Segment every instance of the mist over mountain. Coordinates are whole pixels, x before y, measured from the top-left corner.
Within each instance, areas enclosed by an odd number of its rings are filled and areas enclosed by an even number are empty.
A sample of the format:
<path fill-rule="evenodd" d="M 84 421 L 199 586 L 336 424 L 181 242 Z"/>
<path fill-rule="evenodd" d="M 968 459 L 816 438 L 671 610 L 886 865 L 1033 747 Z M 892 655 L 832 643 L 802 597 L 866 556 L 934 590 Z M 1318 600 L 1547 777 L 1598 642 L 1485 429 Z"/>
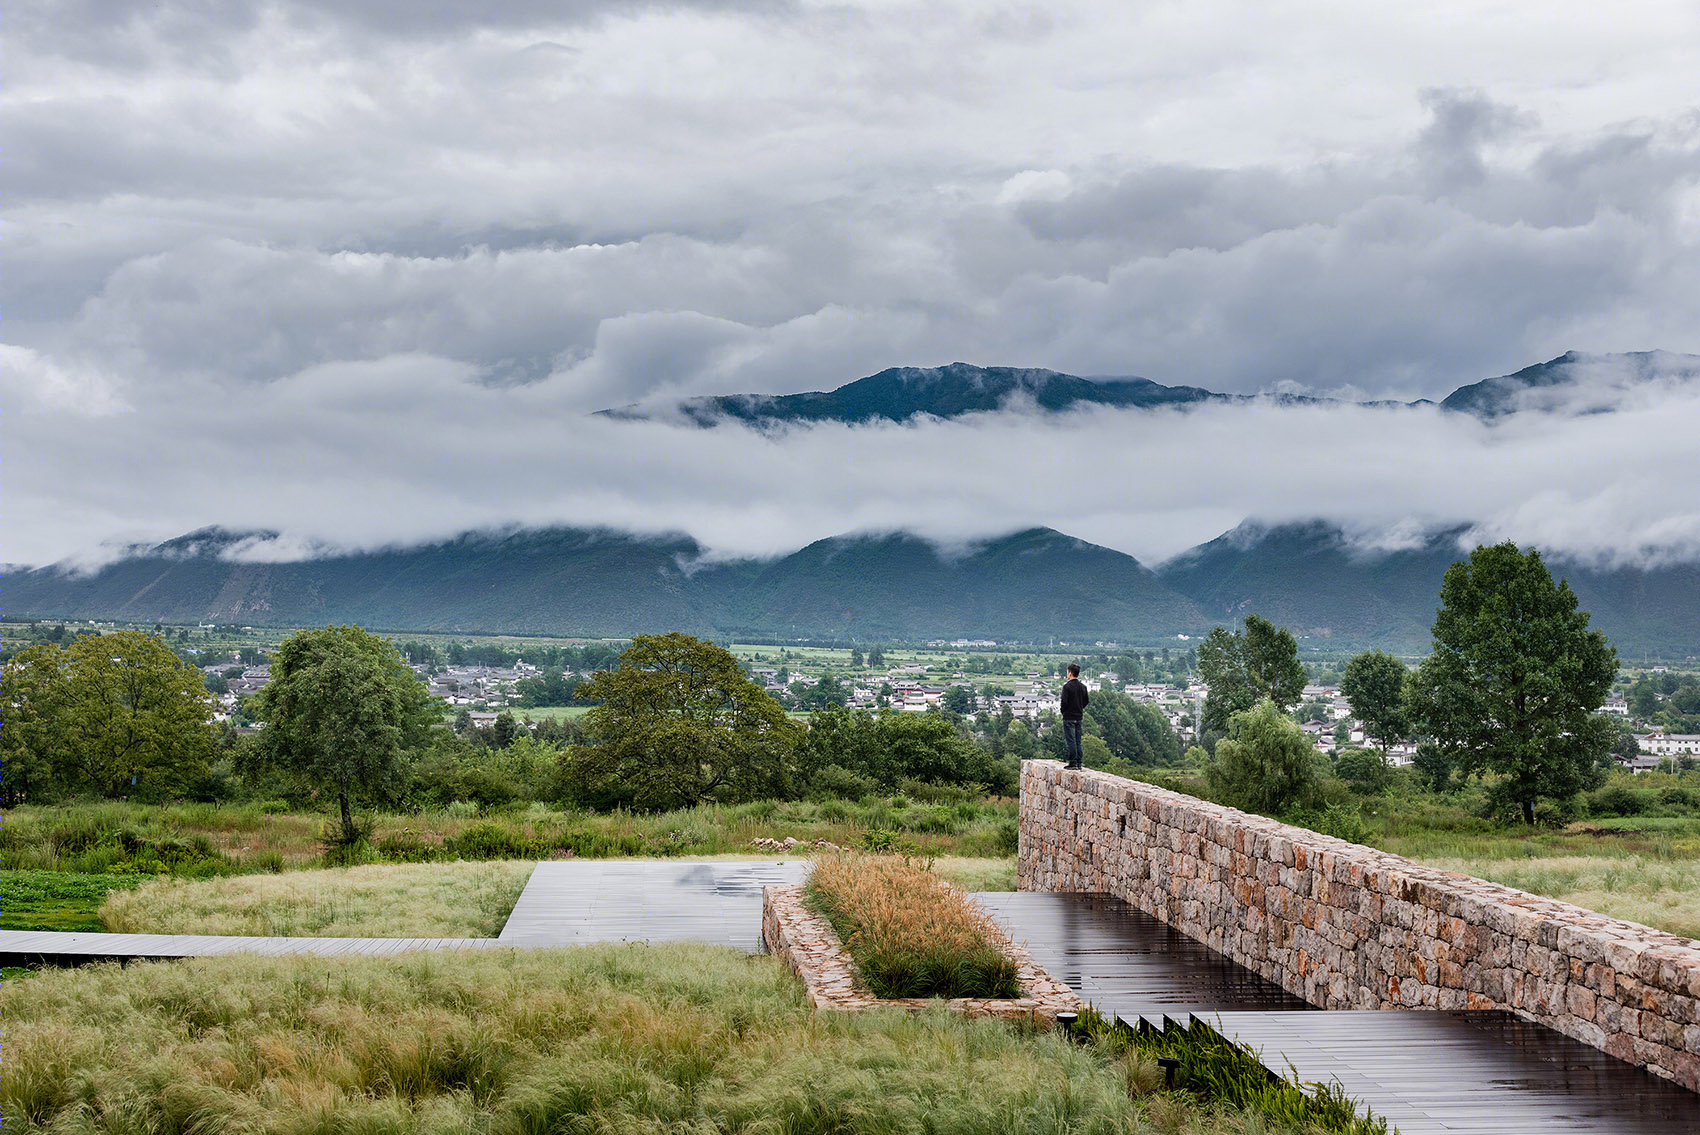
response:
<path fill-rule="evenodd" d="M 1168 386 L 1140 377 L 1087 378 L 1048 370 L 979 366 L 958 362 L 938 368 L 895 367 L 827 391 L 784 395 L 734 394 L 693 398 L 666 405 L 636 405 L 597 412 L 618 420 L 678 419 L 706 428 L 730 422 L 767 426 L 815 422 L 865 423 L 878 421 L 903 422 L 920 415 L 943 419 L 1002 410 L 1064 411 L 1087 406 L 1146 409 L 1227 403 L 1338 404 L 1342 399 L 1290 392 L 1260 395 L 1224 394 L 1193 386 Z M 1610 411 L 1641 386 L 1652 383 L 1683 383 L 1700 378 L 1700 356 L 1657 351 L 1593 355 L 1574 351 L 1515 372 L 1459 387 L 1439 403 L 1444 408 L 1491 421 L 1519 412 L 1597 413 Z M 1373 407 L 1429 405 L 1428 399 L 1409 402 L 1378 400 L 1345 403 Z"/>
<path fill-rule="evenodd" d="M 853 534 L 821 540 L 777 559 L 713 561 L 693 538 L 562 528 L 473 533 L 433 544 L 280 562 L 252 559 L 267 533 L 206 529 L 138 551 L 90 573 L 59 567 L 0 572 L 9 616 L 181 623 L 214 621 L 287 627 L 352 621 L 383 630 L 621 637 L 676 629 L 702 636 L 903 640 L 964 637 L 1027 642 L 1143 642 L 1198 633 L 1255 612 L 1284 625 L 1311 645 L 1344 649 L 1378 646 L 1408 654 L 1426 653 L 1443 571 L 1476 543 L 1472 530 L 1460 526 L 1370 541 L 1326 520 L 1271 525 L 1248 522 L 1151 570 L 1123 553 L 1043 528 L 947 547 L 908 533 Z M 1554 574 L 1568 579 L 1583 608 L 1624 653 L 1680 657 L 1700 653 L 1700 565 L 1601 568 L 1548 557 Z"/>
<path fill-rule="evenodd" d="M 10 615 L 292 626 L 352 621 L 382 629 L 619 637 L 671 630 L 700 634 L 911 639 L 954 635 L 1031 640 L 1164 634 L 1199 629 L 1205 621 L 1197 606 L 1169 589 L 1130 556 L 1039 528 L 949 551 L 909 534 L 857 535 L 823 540 L 773 561 L 704 562 L 702 547 L 688 537 L 649 537 L 606 531 L 559 529 L 466 534 L 454 540 L 416 547 L 275 563 L 236 559 L 263 534 L 207 529 L 143 550 L 89 573 L 58 567 L 0 573 Z"/>
<path fill-rule="evenodd" d="M 1580 414 L 1613 412 L 1634 396 L 1638 389 L 1649 385 L 1690 383 L 1700 378 L 1700 356 L 1659 351 L 1593 355 L 1571 350 L 1556 358 L 1515 372 L 1458 388 L 1440 402 L 1443 408 L 1470 414 L 1489 422 L 1519 412 L 1538 412 Z"/>
<path fill-rule="evenodd" d="M 1156 567 L 1162 582 L 1198 603 L 1212 621 L 1229 622 L 1253 611 L 1292 629 L 1295 635 L 1350 644 L 1371 644 L 1410 654 L 1427 653 L 1445 568 L 1467 556 L 1480 539 L 1468 525 L 1423 532 L 1399 543 L 1368 542 L 1325 520 L 1273 525 L 1250 522 Z M 1680 657 L 1700 652 L 1700 564 L 1672 564 L 1650 568 L 1593 566 L 1551 554 L 1542 557 L 1555 577 L 1567 580 L 1594 627 L 1603 631 L 1621 651 Z"/>
<path fill-rule="evenodd" d="M 1046 529 L 1035 528 L 960 549 L 946 549 L 908 533 L 842 537 L 818 541 L 766 567 L 735 595 L 723 616 L 728 630 L 817 637 L 850 637 L 912 640 L 962 636 L 1038 642 L 1053 638 L 1064 641 L 1127 640 L 1194 630 L 1207 625 L 1203 613 L 1130 556 Z"/>

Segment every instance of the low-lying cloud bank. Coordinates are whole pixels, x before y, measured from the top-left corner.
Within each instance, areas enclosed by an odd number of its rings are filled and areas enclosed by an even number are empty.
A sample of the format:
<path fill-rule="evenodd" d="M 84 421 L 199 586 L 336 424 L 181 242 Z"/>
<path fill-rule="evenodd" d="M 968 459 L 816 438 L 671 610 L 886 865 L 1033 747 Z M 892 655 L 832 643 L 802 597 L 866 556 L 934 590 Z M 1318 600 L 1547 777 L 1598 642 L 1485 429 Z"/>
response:
<path fill-rule="evenodd" d="M 309 368 L 236 401 L 214 384 L 188 382 L 142 399 L 93 375 L 64 374 L 54 384 L 36 385 L 15 365 L 0 376 L 12 413 L 8 445 L 10 561 L 36 563 L 114 555 L 113 539 L 162 539 L 210 524 L 279 533 L 241 548 L 243 558 L 281 559 L 443 538 L 475 527 L 565 525 L 689 533 L 719 556 L 772 556 L 845 531 L 908 529 L 949 544 L 1043 524 L 1156 563 L 1252 517 L 1271 522 L 1322 516 L 1340 522 L 1367 547 L 1393 547 L 1432 527 L 1470 524 L 1481 539 L 1507 538 L 1599 564 L 1699 561 L 1700 380 L 1657 381 L 1628 387 L 1611 413 L 1519 413 L 1492 424 L 1432 407 L 1246 404 L 1159 411 L 1003 412 L 897 425 L 814 425 L 775 432 L 605 420 L 562 406 L 553 382 L 491 387 L 467 364 L 425 355 Z"/>

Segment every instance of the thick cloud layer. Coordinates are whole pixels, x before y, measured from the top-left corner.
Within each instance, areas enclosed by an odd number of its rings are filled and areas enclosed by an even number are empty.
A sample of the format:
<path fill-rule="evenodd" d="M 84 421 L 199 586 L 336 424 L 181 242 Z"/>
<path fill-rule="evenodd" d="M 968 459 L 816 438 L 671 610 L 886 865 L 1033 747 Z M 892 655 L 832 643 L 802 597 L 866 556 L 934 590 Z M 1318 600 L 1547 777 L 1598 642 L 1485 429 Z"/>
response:
<path fill-rule="evenodd" d="M 1605 550 L 1692 549 L 1692 459 L 1663 439 L 1694 424 L 1688 387 L 1666 384 L 1659 410 L 1482 427 L 1436 416 L 1270 411 L 899 429 L 802 431 L 777 439 L 586 421 L 594 408 L 697 394 L 825 389 L 889 366 L 967 360 L 1245 390 L 1348 388 L 1360 396 L 1426 397 L 1566 351 L 1700 350 L 1700 20 L 1691 4 L 1640 0 L 1555 21 L 1544 5 L 1442 3 L 1402 12 L 1291 0 L 1264 5 L 799 3 L 262 3 L 34 3 L 8 10 L 5 232 L 6 560 L 40 563 L 119 534 L 163 536 L 211 522 L 279 527 L 295 545 L 403 540 L 504 520 L 683 528 L 726 552 L 780 550 L 854 527 L 918 526 L 945 538 L 1044 522 L 1154 558 L 1244 518 L 1325 513 L 1384 527 L 1416 516 L 1469 519 Z M 1092 486 L 1074 507 L 1054 504 L 1070 477 Z"/>

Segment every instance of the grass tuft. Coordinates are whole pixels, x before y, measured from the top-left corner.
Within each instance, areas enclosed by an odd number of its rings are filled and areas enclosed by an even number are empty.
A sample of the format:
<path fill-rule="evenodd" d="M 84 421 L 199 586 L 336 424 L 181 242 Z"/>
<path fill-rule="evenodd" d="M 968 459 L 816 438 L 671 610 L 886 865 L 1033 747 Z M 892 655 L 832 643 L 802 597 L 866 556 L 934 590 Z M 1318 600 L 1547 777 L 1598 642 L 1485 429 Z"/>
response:
<path fill-rule="evenodd" d="M 869 990 L 881 998 L 946 997 L 1005 998 L 1020 996 L 1017 966 L 1003 953 L 1004 936 L 997 924 L 966 896 L 917 862 L 902 858 L 848 854 L 818 860 L 804 889 L 808 903 L 834 926 Z"/>

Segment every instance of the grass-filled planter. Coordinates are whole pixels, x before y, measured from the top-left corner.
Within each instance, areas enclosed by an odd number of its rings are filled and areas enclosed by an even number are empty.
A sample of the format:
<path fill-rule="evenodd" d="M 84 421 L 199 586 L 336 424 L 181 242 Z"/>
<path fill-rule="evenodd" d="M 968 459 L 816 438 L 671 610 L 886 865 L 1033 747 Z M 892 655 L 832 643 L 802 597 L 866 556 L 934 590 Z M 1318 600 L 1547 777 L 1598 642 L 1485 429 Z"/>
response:
<path fill-rule="evenodd" d="M 1006 938 L 994 921 L 969 898 L 915 861 L 897 857 L 848 855 L 821 858 L 804 886 L 808 907 L 828 921 L 844 945 L 867 989 L 879 998 L 1016 998 L 1022 995 L 1018 963 L 1008 954 Z"/>

